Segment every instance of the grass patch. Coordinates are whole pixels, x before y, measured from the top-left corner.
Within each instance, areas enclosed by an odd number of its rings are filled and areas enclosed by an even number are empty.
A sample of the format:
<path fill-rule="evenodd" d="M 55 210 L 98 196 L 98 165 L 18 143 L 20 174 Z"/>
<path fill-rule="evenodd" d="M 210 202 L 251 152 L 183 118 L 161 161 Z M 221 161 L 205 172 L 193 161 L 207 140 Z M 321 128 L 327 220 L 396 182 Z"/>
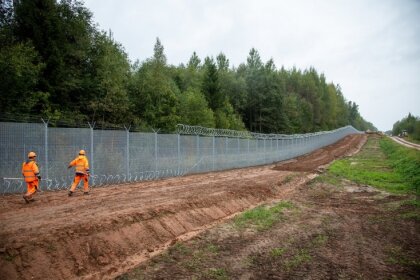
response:
<path fill-rule="evenodd" d="M 309 262 L 312 258 L 306 249 L 301 249 L 297 254 L 293 256 L 289 259 L 284 262 L 284 268 L 288 271 L 293 269 L 296 268 L 304 263 Z"/>
<path fill-rule="evenodd" d="M 207 262 L 218 255 L 219 247 L 212 244 L 204 244 L 195 249 L 183 243 L 177 243 L 162 254 L 151 259 L 149 264 L 145 267 L 140 267 L 133 270 L 129 273 L 120 276 L 115 279 L 119 280 L 142 279 L 150 279 L 149 274 L 160 269 L 174 265 L 181 268 L 181 270 L 195 274 L 197 274 L 190 279 L 208 279 L 209 274 L 205 271 Z M 213 277 L 210 279 L 225 279 L 221 278 Z"/>
<path fill-rule="evenodd" d="M 205 249 L 205 251 L 210 252 L 208 253 L 218 254 L 219 250 L 219 247 L 218 246 L 213 244 L 209 244 Z"/>
<path fill-rule="evenodd" d="M 353 181 L 360 184 L 365 184 L 382 188 L 386 190 L 394 193 L 398 193 L 405 192 L 409 187 L 409 186 L 400 175 L 395 173 L 396 172 L 382 170 L 375 165 L 375 162 L 366 162 L 362 164 L 358 165 L 350 165 L 350 161 L 347 159 L 336 161 L 332 166 L 331 164 L 330 170 L 333 174 L 340 175 Z"/>
<path fill-rule="evenodd" d="M 321 246 L 325 245 L 328 240 L 328 236 L 323 234 L 321 234 L 317 235 L 312 241 L 312 244 L 317 247 L 320 246 Z"/>
<path fill-rule="evenodd" d="M 420 151 L 404 147 L 387 138 L 382 138 L 380 142 L 380 146 L 387 156 L 394 170 L 404 178 L 410 186 L 418 192 L 418 188 L 420 187 Z"/>
<path fill-rule="evenodd" d="M 405 213 L 401 215 L 401 218 L 411 220 L 420 221 L 420 214 L 418 213 L 412 212 L 408 212 L 410 213 Z"/>
<path fill-rule="evenodd" d="M 420 152 L 401 147 L 385 137 L 370 137 L 360 153 L 351 158 L 339 160 L 335 161 L 329 168 L 329 173 L 338 177 L 346 178 L 360 184 L 365 184 L 381 188 L 392 193 L 408 193 L 413 192 L 417 183 L 420 184 Z"/>
<path fill-rule="evenodd" d="M 417 208 L 419 208 L 420 206 L 420 200 L 416 200 L 412 199 L 414 200 L 407 200 L 403 202 L 403 205 L 413 206 Z"/>
<path fill-rule="evenodd" d="M 297 175 L 288 175 L 282 180 L 282 184 L 286 184 L 292 181 L 296 176 Z"/>
<path fill-rule="evenodd" d="M 191 253 L 191 249 L 184 245 L 185 244 L 179 243 L 177 243 L 173 246 L 168 249 L 169 254 L 173 255 L 177 254 L 184 255 Z"/>
<path fill-rule="evenodd" d="M 274 248 L 270 251 L 270 255 L 273 257 L 277 257 L 281 256 L 285 253 L 285 249 L 283 248 Z"/>
<path fill-rule="evenodd" d="M 414 139 L 413 137 L 409 136 L 408 135 L 407 139 L 404 139 L 412 143 L 419 144 L 420 144 L 420 140 Z"/>
<path fill-rule="evenodd" d="M 188 270 L 193 271 L 198 271 L 201 269 L 203 261 L 202 256 L 198 255 L 194 255 L 192 258 L 184 262 L 184 265 Z"/>
<path fill-rule="evenodd" d="M 239 228 L 242 228 L 248 226 L 253 226 L 257 228 L 257 230 L 264 230 L 268 229 L 273 226 L 273 224 L 281 218 L 283 209 L 294 208 L 292 203 L 286 201 L 278 203 L 272 207 L 264 206 L 260 206 L 255 208 L 251 210 L 246 211 L 234 219 L 234 225 Z"/>
<path fill-rule="evenodd" d="M 219 280 L 225 280 L 229 279 L 228 275 L 225 269 L 221 268 L 211 268 L 206 271 L 205 270 L 204 276 L 207 278 Z"/>
<path fill-rule="evenodd" d="M 386 254 L 387 252 L 388 257 L 386 261 L 387 262 L 391 264 L 394 264 L 406 266 L 414 266 L 418 268 L 420 268 L 420 261 L 413 259 L 412 259 L 408 256 L 406 254 L 402 249 L 401 247 L 395 246 L 397 247 L 392 247 L 387 249 Z"/>

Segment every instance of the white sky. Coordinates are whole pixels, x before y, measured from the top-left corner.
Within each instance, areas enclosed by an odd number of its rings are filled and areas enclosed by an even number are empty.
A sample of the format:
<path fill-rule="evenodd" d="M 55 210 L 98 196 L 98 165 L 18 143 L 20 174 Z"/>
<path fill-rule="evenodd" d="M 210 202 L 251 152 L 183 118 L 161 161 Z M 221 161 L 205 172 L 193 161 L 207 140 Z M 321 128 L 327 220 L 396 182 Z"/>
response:
<path fill-rule="evenodd" d="M 383 131 L 391 129 L 393 124 L 410 113 L 420 117 L 420 0 L 327 0 L 323 1 L 305 0 L 121 0 L 85 0 L 85 5 L 93 14 L 93 21 L 97 23 L 102 30 L 112 30 L 114 39 L 123 45 L 131 61 L 139 60 L 143 61 L 152 56 L 156 37 L 160 37 L 169 63 L 175 65 L 186 63 L 195 50 L 202 61 L 205 56 L 216 56 L 222 51 L 234 66 L 245 63 L 250 49 L 256 48 L 264 62 L 272 58 L 279 69 L 282 65 L 287 69 L 294 66 L 303 70 L 312 66 L 320 73 L 324 73 L 328 81 L 340 85 L 346 98 L 357 103 L 362 116 Z"/>

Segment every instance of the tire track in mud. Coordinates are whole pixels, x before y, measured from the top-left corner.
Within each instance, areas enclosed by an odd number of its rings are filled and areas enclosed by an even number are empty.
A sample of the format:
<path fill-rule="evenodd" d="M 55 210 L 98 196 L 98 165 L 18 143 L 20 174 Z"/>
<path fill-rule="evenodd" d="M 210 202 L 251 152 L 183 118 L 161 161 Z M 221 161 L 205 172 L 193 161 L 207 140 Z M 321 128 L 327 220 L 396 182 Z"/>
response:
<path fill-rule="evenodd" d="M 64 191 L 41 193 L 35 203 L 26 205 L 19 194 L 1 197 L 0 212 L 0 279 L 109 279 L 121 274 L 160 252 L 178 240 L 185 240 L 245 210 L 273 200 L 284 199 L 291 195 L 296 187 L 310 179 L 307 174 L 300 175 L 294 172 L 303 166 L 312 165 L 311 172 L 321 164 L 325 164 L 337 157 L 353 151 L 365 141 L 365 135 L 352 135 L 331 146 L 292 162 L 292 167 L 285 171 L 277 171 L 283 168 L 287 168 L 287 164 L 271 165 L 194 175 L 155 181 L 93 189 L 91 196 L 83 196 L 79 193 L 69 199 Z"/>

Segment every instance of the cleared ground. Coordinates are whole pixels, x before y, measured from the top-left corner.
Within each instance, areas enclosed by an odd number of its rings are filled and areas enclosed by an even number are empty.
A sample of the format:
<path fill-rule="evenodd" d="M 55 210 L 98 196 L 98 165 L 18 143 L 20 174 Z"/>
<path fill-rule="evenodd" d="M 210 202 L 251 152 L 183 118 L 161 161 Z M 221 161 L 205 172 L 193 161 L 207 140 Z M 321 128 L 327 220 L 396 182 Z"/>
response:
<path fill-rule="evenodd" d="M 394 195 L 366 185 L 359 185 L 327 171 L 315 178 L 294 188 L 287 196 L 287 200 L 281 199 L 244 212 L 228 222 L 218 225 L 188 241 L 178 243 L 162 254 L 144 263 L 139 267 L 121 276 L 118 280 L 145 279 L 385 279 L 419 279 L 420 271 L 420 247 L 419 232 L 420 218 L 419 203 L 412 194 Z M 379 146 L 379 136 L 372 135 L 359 154 L 349 159 L 355 164 L 365 164 L 375 158 L 381 158 L 385 156 Z M 385 166 L 383 162 L 375 160 L 368 164 L 372 170 L 377 170 Z"/>
<path fill-rule="evenodd" d="M 366 140 L 366 135 L 351 135 L 333 145 L 287 163 L 188 176 L 157 181 L 93 189 L 91 196 L 84 196 L 80 192 L 70 199 L 64 191 L 39 193 L 36 202 L 26 205 L 20 194 L 0 197 L 0 279 L 105 279 L 115 277 L 135 267 L 163 251 L 180 240 L 187 240 L 245 210 L 260 204 L 294 198 L 322 166 L 341 156 L 351 154 L 358 150 Z M 309 223 L 314 219 L 309 216 L 300 222 Z M 320 211 L 313 207 L 314 215 Z M 269 270 L 261 269 L 262 275 Z M 259 236 L 258 240 L 263 240 L 265 236 Z M 255 280 L 260 277 L 251 275 Z"/>

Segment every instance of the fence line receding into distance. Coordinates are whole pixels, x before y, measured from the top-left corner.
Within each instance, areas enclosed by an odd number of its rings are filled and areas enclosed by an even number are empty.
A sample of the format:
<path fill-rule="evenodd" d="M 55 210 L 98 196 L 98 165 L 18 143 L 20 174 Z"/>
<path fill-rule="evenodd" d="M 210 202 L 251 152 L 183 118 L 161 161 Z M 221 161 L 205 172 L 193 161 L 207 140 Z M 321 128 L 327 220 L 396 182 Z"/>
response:
<path fill-rule="evenodd" d="M 71 185 L 74 171 L 67 168 L 69 162 L 76 157 L 80 149 L 86 150 L 91 169 L 90 186 L 101 187 L 107 185 L 133 182 L 205 172 L 268 164 L 296 157 L 334 143 L 348 135 L 361 132 L 349 126 L 330 131 L 304 134 L 287 135 L 277 134 L 263 134 L 221 129 L 212 129 L 195 126 L 178 125 L 177 134 L 169 134 L 130 132 L 128 128 L 124 130 L 97 130 L 92 126 L 85 128 L 65 128 L 49 127 L 48 122 L 38 123 L 26 123 L 0 122 L 0 153 L 2 157 L 0 164 L 0 194 L 24 192 L 26 187 L 21 174 L 21 167 L 29 151 L 35 151 L 42 175 L 41 190 L 55 190 L 66 189 Z"/>

